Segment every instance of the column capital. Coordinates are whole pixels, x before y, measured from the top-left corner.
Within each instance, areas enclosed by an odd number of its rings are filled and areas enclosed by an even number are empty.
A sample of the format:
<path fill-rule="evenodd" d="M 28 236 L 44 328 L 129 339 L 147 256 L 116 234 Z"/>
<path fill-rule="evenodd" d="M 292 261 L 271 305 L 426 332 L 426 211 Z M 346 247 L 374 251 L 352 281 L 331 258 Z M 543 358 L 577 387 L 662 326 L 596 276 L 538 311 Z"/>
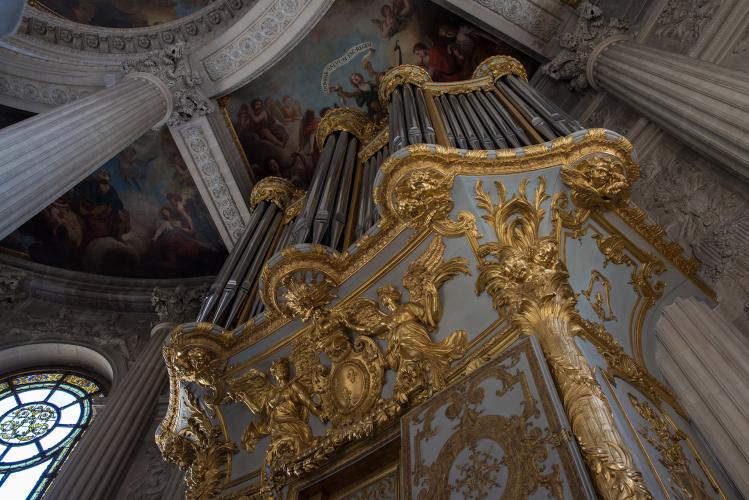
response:
<path fill-rule="evenodd" d="M 560 81 L 568 81 L 571 90 L 582 91 L 593 85 L 587 72 L 589 61 L 600 43 L 615 36 L 624 36 L 630 29 L 630 24 L 618 18 L 605 18 L 602 9 L 586 0 L 577 7 L 576 12 L 578 19 L 573 31 L 562 34 L 559 42 L 562 49 L 551 61 L 542 66 L 543 73 L 553 79 Z"/>
<path fill-rule="evenodd" d="M 167 48 L 152 52 L 144 56 L 123 61 L 122 66 L 124 71 L 135 76 L 141 76 L 150 75 L 164 84 L 169 96 L 169 115 L 165 122 L 172 127 L 191 121 L 194 117 L 203 116 L 213 111 L 213 106 L 200 90 L 202 79 L 198 73 L 191 70 L 184 49 L 184 43 L 179 43 Z"/>

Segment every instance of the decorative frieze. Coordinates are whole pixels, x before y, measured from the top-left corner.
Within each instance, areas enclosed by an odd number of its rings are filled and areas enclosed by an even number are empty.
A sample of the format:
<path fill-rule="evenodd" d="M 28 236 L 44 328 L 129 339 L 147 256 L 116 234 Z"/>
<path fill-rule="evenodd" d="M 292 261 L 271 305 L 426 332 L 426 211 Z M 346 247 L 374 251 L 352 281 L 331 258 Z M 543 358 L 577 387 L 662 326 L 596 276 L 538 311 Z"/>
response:
<path fill-rule="evenodd" d="M 667 4 L 660 14 L 656 21 L 656 26 L 652 34 L 652 38 L 664 40 L 669 49 L 679 53 L 685 53 L 699 38 L 703 30 L 713 18 L 715 13 L 721 5 L 722 0 L 668 0 Z"/>
<path fill-rule="evenodd" d="M 254 3 L 249 0 L 218 0 L 193 15 L 165 24 L 144 28 L 118 29 L 89 26 L 53 16 L 33 7 L 28 7 L 16 35 L 32 37 L 71 51 L 94 53 L 125 54 L 145 53 L 155 50 L 168 48 L 178 43 L 194 43 L 217 35 L 217 31 L 223 31 L 233 24 Z"/>
<path fill-rule="evenodd" d="M 194 288 L 189 289 L 179 284 L 175 289 L 166 289 L 158 287 L 154 288 L 152 294 L 152 304 L 158 317 L 160 323 L 170 322 L 173 323 L 179 323 L 192 320 L 197 314 L 200 308 L 202 298 L 206 291 L 206 287 Z"/>
<path fill-rule="evenodd" d="M 496 0 L 472 0 L 497 14 L 511 23 L 534 36 L 546 42 L 550 40 L 558 30 L 561 24 L 559 20 L 540 7 L 529 0 L 516 0 L 512 1 Z"/>
<path fill-rule="evenodd" d="M 25 101 L 55 106 L 66 104 L 82 97 L 88 96 L 91 92 L 84 88 L 78 88 L 67 85 L 50 84 L 50 83 L 12 76 L 8 74 L 4 74 L 0 76 L 0 94 L 13 98 Z"/>

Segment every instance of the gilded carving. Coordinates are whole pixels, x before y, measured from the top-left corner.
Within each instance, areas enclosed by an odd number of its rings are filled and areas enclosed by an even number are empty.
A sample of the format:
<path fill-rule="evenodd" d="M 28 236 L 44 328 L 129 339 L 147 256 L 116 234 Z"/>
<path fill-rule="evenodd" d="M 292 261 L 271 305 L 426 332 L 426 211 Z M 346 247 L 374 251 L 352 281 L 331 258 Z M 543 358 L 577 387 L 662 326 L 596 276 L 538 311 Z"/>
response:
<path fill-rule="evenodd" d="M 597 270 L 592 270 L 590 279 L 587 288 L 580 293 L 585 297 L 595 313 L 602 321 L 616 321 L 616 317 L 613 311 L 610 301 L 611 282 Z"/>
<path fill-rule="evenodd" d="M 652 445 L 661 456 L 660 461 L 668 471 L 671 477 L 671 487 L 674 494 L 677 498 L 706 499 L 713 498 L 706 492 L 704 484 L 690 469 L 690 464 L 680 443 L 684 438 L 682 433 L 672 428 L 669 422 L 645 401 L 641 401 L 632 394 L 628 394 L 630 402 L 647 424 L 640 427 L 638 431 L 641 436 Z"/>
<path fill-rule="evenodd" d="M 309 389 L 295 378 L 291 378 L 291 366 L 287 358 L 279 358 L 273 362 L 270 371 L 275 383 L 271 382 L 265 373 L 252 368 L 243 376 L 227 381 L 227 399 L 245 404 L 249 410 L 261 417 L 260 422 L 250 422 L 242 438 L 242 445 L 246 451 L 253 451 L 260 438 L 270 435 L 271 441 L 266 453 L 266 464 L 272 468 L 280 461 L 292 458 L 312 443 L 313 435 L 307 419 L 309 414 L 320 415 L 320 408 L 312 399 Z"/>
<path fill-rule="evenodd" d="M 283 178 L 270 176 L 262 179 L 252 188 L 250 200 L 250 206 L 254 208 L 260 201 L 267 201 L 274 204 L 281 210 L 286 210 L 293 203 L 304 196 L 304 191 L 296 187 L 289 181 Z"/>
<path fill-rule="evenodd" d="M 162 427 L 156 441 L 165 459 L 178 465 L 181 470 L 185 471 L 185 481 L 187 486 L 186 499 L 202 500 L 215 497 L 219 492 L 229 473 L 226 466 L 228 456 L 237 452 L 236 445 L 224 440 L 221 430 L 213 425 L 207 410 L 200 404 L 190 392 L 186 391 L 185 405 L 191 413 L 185 428 L 176 433 Z"/>
<path fill-rule="evenodd" d="M 494 227 L 497 241 L 483 244 L 471 243 L 478 249 L 479 267 L 478 290 L 487 292 L 500 315 L 507 315 L 524 334 L 537 336 L 549 362 L 575 435 L 599 493 L 604 498 L 652 498 L 635 466 L 627 445 L 618 431 L 610 408 L 587 361 L 572 338 L 580 327 L 579 315 L 575 309 L 574 294 L 569 286 L 567 271 L 559 259 L 555 236 L 541 236 L 540 231 L 545 212 L 543 206 L 549 197 L 545 191 L 545 180 L 540 176 L 533 201 L 526 196 L 527 180 L 521 181 L 518 194 L 508 198 L 504 185 L 496 182 L 500 202 L 495 204 L 478 181 L 476 188 L 477 205 L 485 212 L 484 218 Z"/>
<path fill-rule="evenodd" d="M 632 183 L 639 177 L 639 166 L 635 163 L 630 161 L 626 162 L 612 156 L 591 156 L 571 165 L 562 166 L 561 173 L 562 179 L 571 188 L 571 197 L 576 206 L 583 208 L 598 207 L 605 210 L 612 208 L 628 200 Z"/>
<path fill-rule="evenodd" d="M 326 139 L 330 134 L 336 131 L 343 131 L 348 132 L 355 136 L 361 142 L 366 142 L 372 139 L 376 132 L 376 126 L 365 112 L 351 108 L 334 108 L 326 113 L 319 123 L 315 133 L 316 142 L 319 149 L 322 150 Z"/>
<path fill-rule="evenodd" d="M 490 76 L 493 82 L 508 74 L 513 74 L 527 81 L 527 73 L 523 65 L 517 60 L 509 56 L 500 55 L 496 55 L 488 58 L 481 62 L 475 69 L 472 75 L 473 80 L 474 79 Z"/>
<path fill-rule="evenodd" d="M 389 108 L 389 98 L 395 88 L 409 83 L 418 86 L 432 81 L 426 69 L 420 66 L 407 64 L 402 64 L 391 69 L 383 76 L 378 86 L 379 92 L 379 100 L 384 110 Z"/>

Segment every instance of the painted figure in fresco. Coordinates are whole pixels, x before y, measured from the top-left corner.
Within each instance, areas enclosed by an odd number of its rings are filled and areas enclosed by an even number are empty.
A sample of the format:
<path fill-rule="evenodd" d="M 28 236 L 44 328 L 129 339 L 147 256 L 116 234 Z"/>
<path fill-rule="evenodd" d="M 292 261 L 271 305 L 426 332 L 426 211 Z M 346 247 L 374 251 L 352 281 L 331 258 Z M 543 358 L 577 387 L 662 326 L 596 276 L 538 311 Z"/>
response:
<path fill-rule="evenodd" d="M 121 241 L 123 235 L 130 231 L 130 214 L 125 208 L 116 190 L 110 183 L 110 174 L 106 169 L 101 169 L 83 181 L 74 189 L 79 198 L 79 212 L 84 222 L 84 240 L 89 241 L 96 238 L 111 237 Z"/>
<path fill-rule="evenodd" d="M 282 98 L 281 103 L 278 107 L 278 112 L 282 122 L 285 126 L 288 137 L 287 148 L 293 151 L 297 151 L 301 143 L 301 123 L 302 115 L 300 102 L 287 95 L 286 95 Z"/>
<path fill-rule="evenodd" d="M 446 44 L 435 44 L 429 47 L 425 43 L 419 42 L 413 46 L 413 52 L 419 59 L 418 65 L 424 67 L 434 81 L 443 82 L 459 81 L 464 79 L 463 74 L 462 67 L 457 57 L 449 51 Z"/>
<path fill-rule="evenodd" d="M 117 167 L 119 175 L 126 184 L 130 185 L 131 182 L 138 190 L 142 192 L 141 186 L 138 181 L 145 179 L 145 170 L 144 165 L 136 156 L 137 154 L 135 149 L 131 145 L 122 151 L 117 157 L 118 165 Z"/>
<path fill-rule="evenodd" d="M 238 131 L 240 135 L 255 134 L 260 138 L 270 142 L 282 148 L 284 147 L 289 138 L 286 130 L 265 108 L 262 100 L 258 99 L 254 99 L 251 103 L 251 110 L 246 103 L 241 105 L 238 115 Z"/>
<path fill-rule="evenodd" d="M 409 19 L 412 12 L 411 0 L 395 0 L 390 4 L 385 4 L 381 6 L 380 13 L 383 19 L 372 19 L 372 22 L 378 27 L 382 38 L 388 39 L 402 30 L 404 26 Z"/>
<path fill-rule="evenodd" d="M 204 244 L 193 237 L 194 230 L 186 224 L 181 216 L 169 207 L 165 206 L 159 211 L 162 219 L 151 240 L 156 244 L 163 262 L 171 268 L 177 268 L 181 266 L 199 262 L 204 252 L 209 249 Z"/>
<path fill-rule="evenodd" d="M 375 50 L 371 49 L 369 53 L 363 60 L 363 66 L 371 79 L 368 82 L 362 74 L 358 72 L 352 73 L 349 78 L 353 91 L 345 91 L 342 86 L 332 86 L 331 90 L 337 93 L 342 100 L 342 104 L 346 106 L 346 98 L 354 98 L 357 105 L 361 107 L 366 107 L 369 117 L 375 121 L 381 120 L 384 116 L 379 102 L 378 91 L 379 83 L 385 72 L 377 72 L 369 59 Z"/>

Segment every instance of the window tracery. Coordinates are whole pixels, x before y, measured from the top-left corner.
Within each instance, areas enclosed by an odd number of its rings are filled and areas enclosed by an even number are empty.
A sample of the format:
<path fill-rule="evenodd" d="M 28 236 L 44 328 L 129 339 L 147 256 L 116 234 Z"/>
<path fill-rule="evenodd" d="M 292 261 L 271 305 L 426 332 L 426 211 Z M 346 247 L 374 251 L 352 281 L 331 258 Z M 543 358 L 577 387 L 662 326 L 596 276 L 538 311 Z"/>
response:
<path fill-rule="evenodd" d="M 63 370 L 40 370 L 32 372 L 18 373 L 0 379 L 0 498 L 36 499 L 42 496 L 71 450 L 90 423 L 92 416 L 92 399 L 102 394 L 102 386 L 84 374 Z"/>

